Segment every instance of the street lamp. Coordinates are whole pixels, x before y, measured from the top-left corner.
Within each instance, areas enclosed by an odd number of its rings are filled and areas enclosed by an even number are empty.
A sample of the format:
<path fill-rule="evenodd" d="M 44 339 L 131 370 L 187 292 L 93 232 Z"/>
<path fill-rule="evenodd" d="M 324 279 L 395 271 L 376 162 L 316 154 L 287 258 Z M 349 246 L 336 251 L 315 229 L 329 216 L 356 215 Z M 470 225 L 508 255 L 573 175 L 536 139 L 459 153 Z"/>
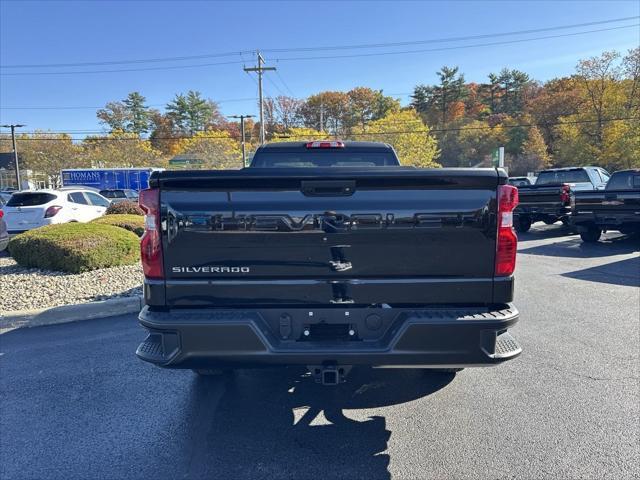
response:
<path fill-rule="evenodd" d="M 20 128 L 26 126 L 22 124 L 12 124 L 8 125 L 1 125 L 1 127 L 6 128 L 10 128 L 11 130 L 12 144 L 14 159 L 17 187 L 17 191 L 21 190 L 21 183 L 19 167 L 18 156 L 16 147 L 15 132 L 15 128 Z"/>

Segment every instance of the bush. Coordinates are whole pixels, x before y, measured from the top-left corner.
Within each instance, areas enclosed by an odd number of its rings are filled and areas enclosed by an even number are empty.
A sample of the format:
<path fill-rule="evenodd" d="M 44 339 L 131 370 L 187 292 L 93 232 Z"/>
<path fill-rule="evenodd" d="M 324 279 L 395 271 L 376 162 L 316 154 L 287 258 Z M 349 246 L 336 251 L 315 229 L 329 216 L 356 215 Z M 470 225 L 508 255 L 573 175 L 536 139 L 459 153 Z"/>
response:
<path fill-rule="evenodd" d="M 139 215 L 127 214 L 113 214 L 111 215 L 106 215 L 93 220 L 91 223 L 105 225 L 110 225 L 126 229 L 134 233 L 139 237 L 144 233 L 144 217 Z"/>
<path fill-rule="evenodd" d="M 128 201 L 123 201 L 121 202 L 113 203 L 107 208 L 106 213 L 107 215 L 116 214 L 145 215 L 143 211 L 136 202 Z"/>
<path fill-rule="evenodd" d="M 8 248 L 11 255 L 19 265 L 26 267 L 77 273 L 102 268 L 124 265 L 133 264 L 139 261 L 139 239 L 135 234 L 119 227 L 89 223 L 68 223 L 47 226 L 32 230 L 16 236 L 10 240 Z"/>

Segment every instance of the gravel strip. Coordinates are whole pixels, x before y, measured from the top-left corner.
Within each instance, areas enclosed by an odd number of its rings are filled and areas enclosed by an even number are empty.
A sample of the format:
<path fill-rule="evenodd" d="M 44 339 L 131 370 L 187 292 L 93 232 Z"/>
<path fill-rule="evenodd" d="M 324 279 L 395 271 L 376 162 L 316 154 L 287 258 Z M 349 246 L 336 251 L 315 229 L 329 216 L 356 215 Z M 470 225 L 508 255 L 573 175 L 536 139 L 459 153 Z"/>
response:
<path fill-rule="evenodd" d="M 7 313 L 12 311 L 38 309 L 71 304 L 85 303 L 112 298 L 136 296 L 142 294 L 142 270 L 140 264 L 101 269 L 79 274 L 73 274 L 20 267 L 11 257 L 0 257 L 0 313 Z"/>

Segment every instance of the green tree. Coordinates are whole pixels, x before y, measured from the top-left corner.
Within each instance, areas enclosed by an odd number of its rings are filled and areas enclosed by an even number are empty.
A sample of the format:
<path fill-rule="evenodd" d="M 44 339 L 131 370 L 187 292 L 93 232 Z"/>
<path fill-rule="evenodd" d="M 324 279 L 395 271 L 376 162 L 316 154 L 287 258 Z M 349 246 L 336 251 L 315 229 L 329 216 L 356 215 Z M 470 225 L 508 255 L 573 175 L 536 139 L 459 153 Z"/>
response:
<path fill-rule="evenodd" d="M 140 135 L 149 131 L 150 123 L 150 117 L 151 113 L 149 107 L 145 106 L 146 99 L 138 92 L 131 92 L 122 102 L 126 108 L 127 114 L 127 120 L 125 124 L 125 131 L 135 133 Z"/>
<path fill-rule="evenodd" d="M 460 73 L 458 67 L 451 67 L 443 66 L 440 71 L 436 72 L 439 78 L 440 84 L 433 86 L 417 85 L 412 96 L 412 106 L 420 113 L 427 123 L 445 126 L 449 118 L 449 114 L 452 104 L 463 101 L 468 94 L 464 79 L 464 75 Z"/>
<path fill-rule="evenodd" d="M 199 131 L 203 131 L 206 127 L 216 126 L 221 121 L 222 117 L 219 111 L 217 104 L 211 100 L 203 98 L 200 92 L 191 90 L 184 94 L 177 94 L 172 101 L 166 105 L 167 114 L 172 121 L 174 126 L 179 133 L 192 135 Z"/>

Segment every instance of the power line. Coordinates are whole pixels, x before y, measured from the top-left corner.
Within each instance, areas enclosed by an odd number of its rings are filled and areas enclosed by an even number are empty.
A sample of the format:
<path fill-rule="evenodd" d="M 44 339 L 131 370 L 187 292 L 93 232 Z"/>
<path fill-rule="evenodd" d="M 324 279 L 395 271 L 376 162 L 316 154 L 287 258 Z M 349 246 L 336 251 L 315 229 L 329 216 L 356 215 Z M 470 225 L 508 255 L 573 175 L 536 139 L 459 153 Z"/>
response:
<path fill-rule="evenodd" d="M 59 72 L 24 72 L 4 73 L 0 73 L 3 76 L 33 76 L 56 75 L 66 75 L 85 74 L 106 73 L 133 72 L 144 71 L 167 70 L 177 69 L 192 68 L 215 66 L 244 64 L 243 61 L 231 61 L 227 62 L 222 62 L 186 65 L 174 66 L 152 67 L 141 68 L 98 70 L 73 71 Z"/>
<path fill-rule="evenodd" d="M 296 97 L 296 96 L 292 90 L 285 81 L 278 71 L 276 70 L 275 72 L 280 81 L 284 86 L 286 90 L 288 90 L 291 95 L 291 96 Z"/>
<path fill-rule="evenodd" d="M 342 50 L 347 49 L 381 48 L 436 43 L 444 43 L 469 40 L 475 40 L 485 38 L 490 38 L 537 33 L 559 30 L 585 27 L 640 19 L 640 15 L 628 17 L 576 24 L 525 30 L 484 34 L 456 37 L 448 37 L 423 40 L 383 43 L 363 44 L 341 45 L 318 47 L 306 47 L 275 49 L 263 49 L 264 52 L 280 53 L 284 52 L 301 51 Z"/>
<path fill-rule="evenodd" d="M 284 96 L 288 95 L 282 90 L 283 89 L 268 77 L 265 77 L 270 84 L 275 88 Z"/>
<path fill-rule="evenodd" d="M 561 125 L 578 124 L 605 123 L 617 121 L 640 120 L 640 117 L 619 117 L 599 120 L 584 120 L 562 121 L 547 123 L 534 123 L 490 126 L 488 125 L 479 126 L 435 129 L 407 130 L 402 130 L 383 132 L 365 132 L 351 133 L 345 136 L 351 137 L 358 136 L 380 136 L 385 135 L 427 133 L 472 130 L 482 130 L 498 128 L 519 128 L 534 127 L 546 125 Z M 171 140 L 194 139 L 210 139 L 229 138 L 229 135 L 200 135 L 196 136 L 154 137 L 153 138 L 125 137 L 121 138 L 113 137 L 71 138 L 71 140 L 88 140 L 97 142 L 110 141 L 129 141 L 152 140 Z M 44 140 L 57 141 L 62 140 L 59 138 L 44 137 L 42 138 L 30 138 L 21 136 L 19 141 L 37 141 Z M 23 135 L 31 134 L 46 135 L 63 135 L 63 132 L 23 132 Z M 309 135 L 284 135 L 277 138 L 307 138 Z M 8 135 L 8 133 L 2 132 L 0 135 Z"/>
<path fill-rule="evenodd" d="M 382 52 L 356 54 L 334 55 L 326 55 L 303 57 L 292 57 L 274 58 L 275 62 L 284 61 L 315 60 L 349 58 L 368 57 L 407 54 L 454 50 L 470 48 L 474 48 L 512 44 L 541 40 L 567 37 L 586 34 L 616 30 L 640 26 L 640 24 L 634 24 L 623 26 L 569 33 L 565 34 L 553 35 L 506 41 L 484 43 L 456 46 L 425 49 Z"/>
<path fill-rule="evenodd" d="M 532 29 L 454 37 L 446 37 L 421 40 L 396 42 L 307 47 L 265 49 L 264 52 L 271 52 L 284 53 L 282 52 L 341 50 L 350 49 L 379 48 L 438 43 L 442 43 L 471 40 L 537 33 L 622 22 L 640 18 L 640 16 L 633 16 L 605 20 Z M 160 57 L 141 59 L 136 59 L 66 63 L 28 64 L 0 65 L 0 69 L 27 68 L 58 68 L 92 66 L 121 65 L 168 62 L 232 56 L 253 53 L 253 50 L 240 50 L 231 52 L 165 57 Z"/>
<path fill-rule="evenodd" d="M 105 104 L 101 106 L 23 106 L 25 107 L 17 106 L 10 106 L 8 107 L 0 106 L 0 110 L 64 110 L 87 109 L 100 109 L 105 108 Z M 216 100 L 213 102 L 217 103 L 238 102 L 256 100 L 258 97 L 247 97 L 243 98 L 239 98 Z M 162 107 L 167 106 L 165 102 L 160 104 L 148 104 L 147 107 Z"/>
<path fill-rule="evenodd" d="M 56 68 L 71 67 L 94 66 L 119 65 L 164 62 L 204 59 L 207 58 L 214 58 L 241 55 L 245 53 L 252 53 L 248 50 L 244 51 L 239 51 L 223 53 L 215 53 L 196 55 L 169 57 L 150 58 L 146 59 L 118 60 L 111 61 L 89 62 L 65 63 L 41 64 L 34 64 L 0 65 L 0 68 L 10 69 L 15 68 Z"/>
<path fill-rule="evenodd" d="M 303 56 L 275 58 L 271 61 L 293 61 L 350 58 L 396 55 L 433 52 L 504 45 L 549 39 L 560 38 L 636 27 L 640 26 L 640 24 L 629 25 L 561 34 L 536 37 L 521 39 L 465 45 L 425 49 L 362 53 L 356 54 L 332 55 Z M 0 75 L 7 76 L 35 76 L 81 74 L 111 73 L 145 71 L 208 67 L 213 66 L 240 64 L 245 62 L 239 61 L 226 62 L 195 64 L 175 66 L 151 67 L 142 68 L 99 70 L 72 71 L 58 72 L 22 72 L 0 73 Z"/>

